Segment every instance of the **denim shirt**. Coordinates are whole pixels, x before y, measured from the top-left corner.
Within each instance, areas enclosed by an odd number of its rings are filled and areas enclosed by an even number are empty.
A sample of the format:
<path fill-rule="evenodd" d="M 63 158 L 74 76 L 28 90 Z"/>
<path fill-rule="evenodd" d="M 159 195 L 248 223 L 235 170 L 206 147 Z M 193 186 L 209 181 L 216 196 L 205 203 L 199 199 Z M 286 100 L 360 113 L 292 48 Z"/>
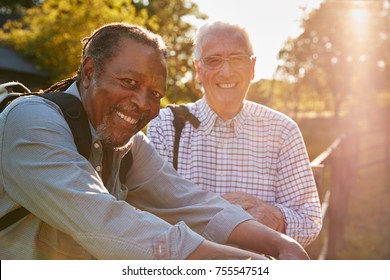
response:
<path fill-rule="evenodd" d="M 103 151 L 95 131 L 91 126 L 92 138 L 91 153 L 89 161 L 82 157 L 77 151 L 72 134 L 58 106 L 49 100 L 35 96 L 28 96 L 14 101 L 0 114 L 0 217 L 21 205 L 32 213 L 13 225 L 0 232 L 0 259 L 184 259 L 198 247 L 205 238 L 220 243 L 225 243 L 232 230 L 239 224 L 252 218 L 239 207 L 231 205 L 217 195 L 200 189 L 192 183 L 180 177 L 170 165 L 160 157 L 145 135 L 141 131 L 132 138 L 133 164 L 127 174 L 127 179 L 123 186 L 119 179 L 120 160 L 127 151 L 114 151 L 111 173 L 105 186 L 101 179 Z M 79 97 L 78 89 L 74 83 L 66 92 Z"/>

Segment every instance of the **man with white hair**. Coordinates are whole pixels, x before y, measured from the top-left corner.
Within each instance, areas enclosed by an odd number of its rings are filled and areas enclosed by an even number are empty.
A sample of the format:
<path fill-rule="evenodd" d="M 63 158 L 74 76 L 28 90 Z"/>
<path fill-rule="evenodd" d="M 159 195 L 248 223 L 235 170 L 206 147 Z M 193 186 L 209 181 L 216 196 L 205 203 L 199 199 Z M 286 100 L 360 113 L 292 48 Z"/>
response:
<path fill-rule="evenodd" d="M 305 246 L 311 243 L 319 233 L 322 223 L 319 199 L 303 138 L 296 123 L 286 115 L 256 103 L 246 100 L 246 95 L 255 74 L 256 59 L 248 33 L 241 26 L 219 21 L 207 23 L 198 30 L 194 42 L 194 64 L 196 71 L 196 80 L 202 84 L 204 97 L 194 103 L 186 104 L 187 109 L 201 122 L 198 129 L 187 122 L 181 133 L 177 164 L 177 170 L 183 177 L 192 181 L 203 189 L 216 192 L 232 203 L 240 205 L 259 221 L 273 229 L 289 235 Z M 166 108 L 148 125 L 148 136 L 164 159 L 174 163 L 174 147 L 175 129 L 172 122 L 174 118 L 173 112 Z"/>

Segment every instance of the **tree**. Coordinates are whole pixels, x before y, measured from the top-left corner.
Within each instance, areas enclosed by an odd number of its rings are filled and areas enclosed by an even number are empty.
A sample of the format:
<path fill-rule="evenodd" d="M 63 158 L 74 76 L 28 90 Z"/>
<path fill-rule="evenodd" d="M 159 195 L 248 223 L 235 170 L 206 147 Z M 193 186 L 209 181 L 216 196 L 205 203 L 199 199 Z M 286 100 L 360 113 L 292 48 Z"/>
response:
<path fill-rule="evenodd" d="M 147 1 L 139 1 L 134 5 L 139 9 L 147 9 L 149 15 L 151 15 L 151 20 L 146 23 L 146 27 L 162 36 L 170 52 L 169 67 L 168 90 L 167 94 L 168 98 L 165 103 L 169 102 L 176 103 L 181 103 L 195 100 L 199 98 L 200 91 L 195 84 L 193 77 L 193 71 L 192 54 L 193 50 L 192 43 L 192 39 L 196 30 L 194 26 L 190 24 L 187 18 L 191 16 L 200 19 L 205 19 L 208 17 L 204 14 L 199 12 L 198 6 L 191 1 L 183 0 L 173 0 L 169 1 L 153 0 Z"/>
<path fill-rule="evenodd" d="M 84 1 L 76 0 L 63 1 L 47 0 L 42 5 L 28 9 L 23 17 L 20 21 L 10 21 L 5 24 L 1 35 L 9 44 L 21 54 L 49 73 L 54 81 L 73 75 L 77 70 L 80 63 L 81 47 L 81 39 L 103 24 L 113 21 L 128 21 L 143 25 L 147 22 L 146 14 L 136 14 L 135 9 L 132 5 L 123 0 L 109 1 L 98 1 L 88 0 Z"/>
<path fill-rule="evenodd" d="M 197 5 L 188 0 L 162 1 L 153 0 L 147 1 L 113 0 L 72 0 L 66 1 L 46 0 L 40 5 L 33 5 L 26 10 L 21 20 L 8 21 L 0 31 L 0 36 L 5 42 L 46 72 L 51 73 L 53 82 L 74 75 L 80 63 L 81 47 L 81 39 L 103 24 L 116 21 L 124 21 L 143 26 L 161 35 L 166 43 L 171 55 L 168 65 L 169 75 L 169 82 L 167 95 L 169 100 L 165 102 L 175 102 L 181 99 L 179 93 L 193 98 L 195 90 L 194 83 L 191 79 L 188 85 L 183 82 L 192 67 L 191 56 L 192 50 L 191 37 L 196 29 L 184 20 L 185 16 L 192 15 L 199 18 L 206 18 L 206 16 L 199 13 Z"/>
<path fill-rule="evenodd" d="M 9 14 L 14 13 L 19 14 L 24 13 L 26 9 L 36 6 L 38 6 L 43 1 L 39 0 L 2 0 L 2 5 L 0 8 L 0 14 Z"/>
<path fill-rule="evenodd" d="M 337 117 L 344 107 L 358 102 L 364 104 L 368 101 L 374 100 L 377 93 L 388 88 L 390 79 L 390 6 L 388 0 L 368 1 L 341 1 L 329 0 L 322 3 L 320 8 L 308 15 L 302 24 L 304 31 L 298 38 L 288 40 L 283 48 L 279 53 L 279 57 L 282 62 L 279 73 L 282 77 L 292 79 L 310 86 L 318 91 L 325 100 L 330 93 L 333 100 L 333 109 Z"/>

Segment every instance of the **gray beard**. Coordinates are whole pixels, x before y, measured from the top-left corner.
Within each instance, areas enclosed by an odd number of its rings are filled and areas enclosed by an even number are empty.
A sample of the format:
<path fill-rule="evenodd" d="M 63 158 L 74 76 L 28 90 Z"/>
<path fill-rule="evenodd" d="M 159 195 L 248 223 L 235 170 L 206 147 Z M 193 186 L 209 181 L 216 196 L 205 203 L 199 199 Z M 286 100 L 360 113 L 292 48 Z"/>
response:
<path fill-rule="evenodd" d="M 115 146 L 115 144 L 113 143 L 108 131 L 108 128 L 106 122 L 106 117 L 103 121 L 103 123 L 98 126 L 96 130 L 96 131 L 98 138 L 105 146 L 110 147 L 114 150 L 119 151 L 126 151 L 130 149 L 133 143 L 133 140 L 134 136 L 131 137 L 128 142 L 121 146 Z"/>

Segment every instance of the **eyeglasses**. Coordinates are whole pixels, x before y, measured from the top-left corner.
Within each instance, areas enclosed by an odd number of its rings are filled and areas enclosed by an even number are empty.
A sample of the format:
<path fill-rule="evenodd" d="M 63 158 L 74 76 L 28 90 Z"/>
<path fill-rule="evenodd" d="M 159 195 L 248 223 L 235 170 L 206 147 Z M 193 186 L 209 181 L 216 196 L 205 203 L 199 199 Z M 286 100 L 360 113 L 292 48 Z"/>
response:
<path fill-rule="evenodd" d="M 241 55 L 232 55 L 226 58 L 225 58 L 221 56 L 211 56 L 205 57 L 200 59 L 201 62 L 205 67 L 206 68 L 210 70 L 217 70 L 221 68 L 226 60 L 229 63 L 231 67 L 236 68 L 245 68 L 249 66 L 252 61 L 254 57 L 255 56 Z"/>

